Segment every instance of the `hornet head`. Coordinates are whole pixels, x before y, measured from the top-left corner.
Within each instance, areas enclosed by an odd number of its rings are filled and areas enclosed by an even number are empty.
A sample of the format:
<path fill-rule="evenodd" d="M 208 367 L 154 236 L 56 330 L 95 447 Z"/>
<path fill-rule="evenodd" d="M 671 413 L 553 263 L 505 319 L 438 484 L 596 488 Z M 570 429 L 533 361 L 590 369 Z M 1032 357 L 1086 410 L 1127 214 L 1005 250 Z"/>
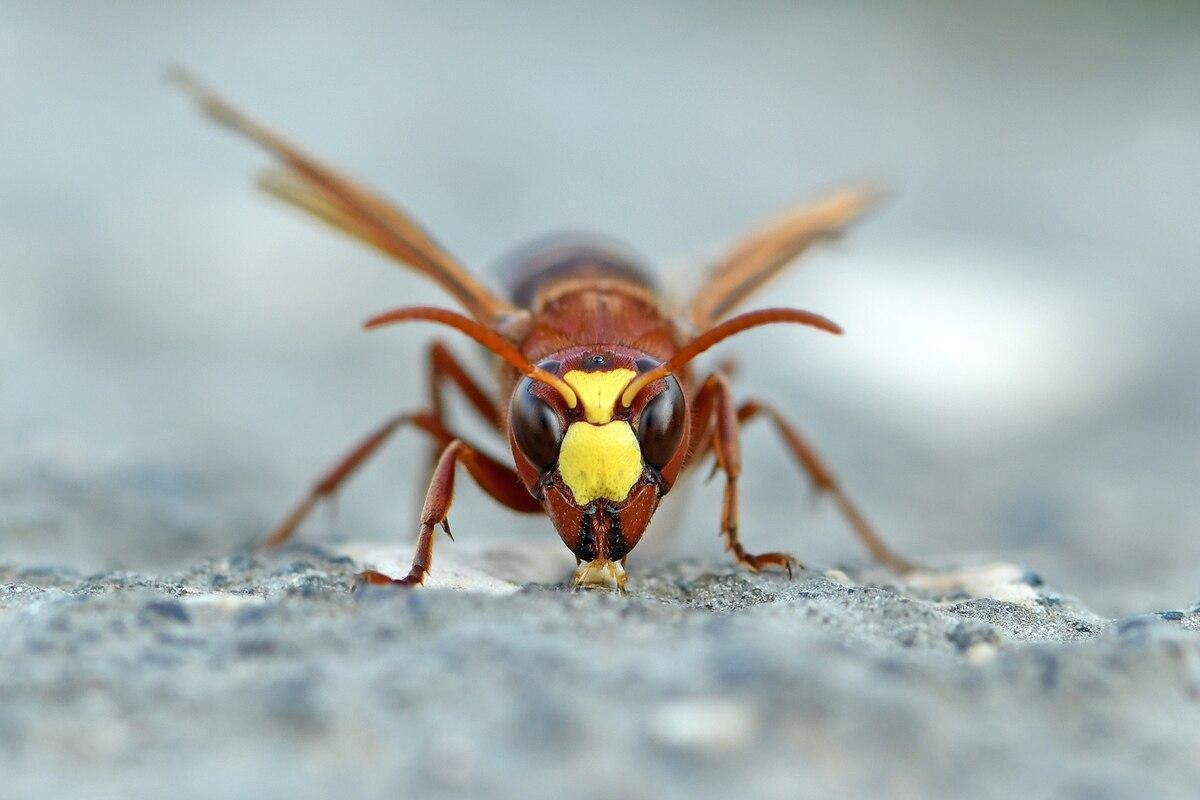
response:
<path fill-rule="evenodd" d="M 639 541 L 662 497 L 669 490 L 682 467 L 688 446 L 689 414 L 684 392 L 676 376 L 669 374 L 656 378 L 625 405 L 621 398 L 634 380 L 661 366 L 661 361 L 641 352 L 618 346 L 570 348 L 536 364 L 538 368 L 560 379 L 570 392 L 561 392 L 546 382 L 525 376 L 515 387 L 509 406 L 508 431 L 517 471 L 531 493 L 541 501 L 561 537 L 581 565 L 575 576 L 578 584 L 603 584 L 621 588 L 626 580 L 622 562 Z"/>

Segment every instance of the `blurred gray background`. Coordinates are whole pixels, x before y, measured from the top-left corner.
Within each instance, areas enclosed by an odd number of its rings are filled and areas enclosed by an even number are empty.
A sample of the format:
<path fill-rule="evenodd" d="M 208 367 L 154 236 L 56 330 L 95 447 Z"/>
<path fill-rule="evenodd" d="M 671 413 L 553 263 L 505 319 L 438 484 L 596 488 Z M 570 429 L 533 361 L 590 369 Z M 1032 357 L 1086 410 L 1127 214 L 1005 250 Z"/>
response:
<path fill-rule="evenodd" d="M 1176 607 L 1200 591 L 1200 313 L 1194 304 L 1200 284 L 1200 11 L 1195 4 L 705 3 L 200 3 L 9 3 L 0 12 L 0 562 L 170 568 L 256 540 L 339 451 L 389 413 L 424 401 L 422 347 L 436 332 L 418 326 L 365 335 L 360 321 L 389 305 L 448 302 L 431 284 L 259 195 L 250 183 L 264 156 L 204 121 L 161 78 L 168 65 L 183 64 L 298 141 L 403 203 L 465 262 L 482 270 L 525 239 L 563 228 L 600 230 L 628 241 L 683 296 L 722 247 L 778 209 L 850 180 L 882 179 L 895 194 L 841 244 L 817 251 L 758 300 L 819 310 L 846 326 L 843 340 L 792 329 L 756 331 L 712 354 L 741 357 L 743 390 L 778 401 L 823 450 L 882 530 L 901 550 L 930 561 L 1014 560 L 1038 570 L 1104 613 Z M 748 433 L 744 538 L 752 548 L 786 547 L 816 565 L 862 558 L 832 510 L 808 501 L 804 484 L 765 428 Z M 424 442 L 405 434 L 343 495 L 338 516 L 318 515 L 304 537 L 386 540 L 407 549 L 424 471 Z M 504 513 L 464 482 L 453 513 L 459 538 L 554 534 L 547 521 Z M 672 552 L 716 556 L 718 485 L 694 491 Z"/>

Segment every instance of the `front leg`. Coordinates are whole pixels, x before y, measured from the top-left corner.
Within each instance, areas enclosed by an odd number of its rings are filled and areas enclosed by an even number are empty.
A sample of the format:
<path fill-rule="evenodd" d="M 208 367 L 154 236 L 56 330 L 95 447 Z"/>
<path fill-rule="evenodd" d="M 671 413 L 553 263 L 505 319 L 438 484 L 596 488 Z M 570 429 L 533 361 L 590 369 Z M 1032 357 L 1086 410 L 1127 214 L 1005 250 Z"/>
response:
<path fill-rule="evenodd" d="M 738 417 L 728 382 L 724 376 L 718 373 L 709 376 L 697 393 L 693 404 L 692 441 L 704 441 L 704 434 L 712 421 L 712 440 L 717 459 L 717 466 L 725 473 L 726 481 L 722 510 L 721 529 L 727 551 L 731 552 L 738 562 L 756 572 L 767 566 L 778 566 L 786 569 L 791 577 L 794 566 L 804 566 L 791 555 L 779 552 L 756 554 L 748 553 L 740 542 L 738 527 L 738 481 L 741 471 L 740 444 L 738 434 Z"/>
<path fill-rule="evenodd" d="M 424 502 L 416 551 L 410 571 L 406 577 L 398 580 L 371 569 L 356 576 L 357 582 L 378 585 L 413 587 L 423 584 L 432 564 L 435 527 L 440 526 L 453 539 L 447 519 L 453 496 L 456 466 L 460 461 L 479 485 L 493 498 L 512 509 L 523 512 L 542 511 L 541 504 L 533 498 L 512 469 L 476 450 L 460 440 L 455 439 L 446 446 L 437 462 Z"/>
<path fill-rule="evenodd" d="M 318 503 L 333 496 L 390 438 L 401 427 L 412 426 L 428 434 L 432 440 L 430 467 L 435 467 L 440 452 L 455 436 L 448 428 L 445 418 L 443 398 L 444 383 L 451 382 L 459 388 L 477 413 L 493 427 L 503 432 L 502 414 L 483 388 L 473 379 L 444 343 L 435 340 L 428 352 L 428 380 L 430 404 L 428 410 L 397 415 L 389 419 L 359 442 L 320 477 L 309 491 L 272 532 L 266 543 L 266 547 L 277 547 L 289 540 Z"/>

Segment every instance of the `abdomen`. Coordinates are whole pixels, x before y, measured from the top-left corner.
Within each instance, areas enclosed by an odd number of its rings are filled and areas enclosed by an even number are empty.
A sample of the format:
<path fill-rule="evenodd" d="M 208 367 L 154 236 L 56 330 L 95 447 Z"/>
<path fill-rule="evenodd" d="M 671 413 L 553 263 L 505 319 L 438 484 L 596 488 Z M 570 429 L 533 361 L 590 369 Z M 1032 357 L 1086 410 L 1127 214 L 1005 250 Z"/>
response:
<path fill-rule="evenodd" d="M 594 279 L 615 279 L 639 287 L 646 293 L 653 296 L 657 294 L 657 286 L 646 267 L 632 251 L 618 242 L 594 235 L 562 234 L 537 240 L 517 250 L 501 262 L 497 269 L 508 290 L 510 298 L 519 306 L 533 310 L 540 291 L 552 284 L 567 280 Z"/>

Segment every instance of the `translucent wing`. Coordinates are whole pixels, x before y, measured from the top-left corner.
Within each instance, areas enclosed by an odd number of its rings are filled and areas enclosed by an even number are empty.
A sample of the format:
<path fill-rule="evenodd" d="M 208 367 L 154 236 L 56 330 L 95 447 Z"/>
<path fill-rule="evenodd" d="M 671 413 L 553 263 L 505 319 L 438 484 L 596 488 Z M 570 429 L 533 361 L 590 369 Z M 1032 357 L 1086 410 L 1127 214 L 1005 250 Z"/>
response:
<path fill-rule="evenodd" d="M 870 188 L 853 188 L 834 193 L 817 202 L 788 211 L 742 239 L 716 266 L 707 282 L 697 293 L 687 310 L 687 317 L 697 330 L 703 331 L 723 319 L 766 283 L 779 274 L 802 252 L 817 241 L 838 236 L 847 225 L 878 199 L 880 192 Z"/>
<path fill-rule="evenodd" d="M 171 78 L 192 95 L 211 118 L 257 142 L 282 162 L 282 167 L 265 172 L 260 181 L 261 186 L 275 196 L 305 211 L 430 277 L 452 295 L 479 321 L 487 325 L 497 325 L 522 312 L 496 295 L 481 283 L 403 210 L 317 161 L 234 107 L 185 73 L 175 72 Z"/>

